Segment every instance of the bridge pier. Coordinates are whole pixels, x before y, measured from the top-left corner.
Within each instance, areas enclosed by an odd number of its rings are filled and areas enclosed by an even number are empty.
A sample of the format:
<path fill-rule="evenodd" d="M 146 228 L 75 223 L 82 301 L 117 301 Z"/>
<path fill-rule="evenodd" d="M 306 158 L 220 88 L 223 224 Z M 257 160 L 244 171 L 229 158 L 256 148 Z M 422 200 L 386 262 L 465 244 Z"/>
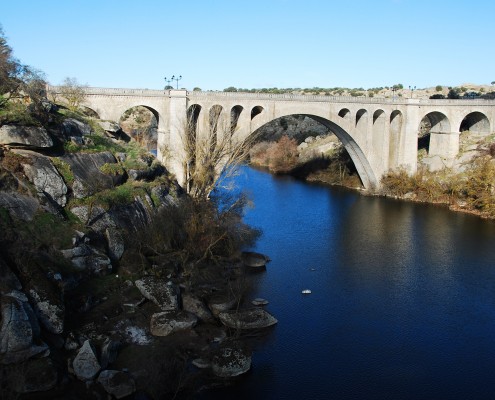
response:
<path fill-rule="evenodd" d="M 450 160 L 456 157 L 459 152 L 460 143 L 459 138 L 460 134 L 457 132 L 430 132 L 429 156 L 439 156 L 444 159 Z"/>

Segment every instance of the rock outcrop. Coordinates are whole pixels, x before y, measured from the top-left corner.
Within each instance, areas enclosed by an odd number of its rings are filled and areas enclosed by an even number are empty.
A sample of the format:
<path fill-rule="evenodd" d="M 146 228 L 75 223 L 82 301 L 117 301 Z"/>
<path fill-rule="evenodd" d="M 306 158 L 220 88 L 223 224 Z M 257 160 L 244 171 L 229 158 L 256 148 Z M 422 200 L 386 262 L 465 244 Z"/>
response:
<path fill-rule="evenodd" d="M 33 151 L 17 150 L 15 152 L 30 161 L 23 164 L 24 173 L 32 184 L 33 183 L 37 190 L 39 195 L 44 195 L 62 207 L 66 205 L 67 199 L 66 195 L 68 190 L 64 180 L 52 163 L 49 158 Z"/>
<path fill-rule="evenodd" d="M 256 329 L 265 328 L 274 325 L 279 321 L 262 308 L 251 308 L 253 309 L 224 311 L 218 314 L 219 319 L 225 326 L 236 329 Z"/>
<path fill-rule="evenodd" d="M 134 282 L 136 286 L 145 298 L 153 302 L 163 311 L 174 311 L 178 310 L 178 290 L 174 284 L 165 280 L 151 276 L 148 276 Z"/>
<path fill-rule="evenodd" d="M 1 317 L 0 340 L 0 363 L 4 364 L 19 363 L 41 353 L 47 353 L 49 347 L 39 339 L 40 332 L 40 328 L 34 312 L 31 307 L 25 294 L 16 290 L 14 290 L 9 293 L 3 295 L 1 299 Z"/>
<path fill-rule="evenodd" d="M 251 353 L 235 343 L 222 345 L 214 356 L 211 364 L 213 372 L 217 376 L 225 378 L 237 376 L 247 372 L 251 366 Z"/>
<path fill-rule="evenodd" d="M 10 125 L 4 125 L 0 127 L 0 144 L 8 145 L 13 147 L 36 148 L 49 148 L 54 145 L 53 141 L 47 130 L 42 127 Z"/>
<path fill-rule="evenodd" d="M 197 322 L 197 317 L 193 314 L 183 311 L 176 312 L 172 311 L 166 312 L 156 313 L 152 315 L 150 325 L 151 333 L 155 336 L 167 336 L 171 334 L 189 329 L 195 326 Z"/>
<path fill-rule="evenodd" d="M 123 182 L 124 177 L 123 174 L 107 174 L 101 171 L 105 164 L 114 164 L 118 162 L 109 151 L 97 153 L 84 153 L 68 154 L 60 158 L 70 165 L 71 170 L 74 176 L 74 182 L 72 186 L 73 193 L 76 198 L 83 198 L 92 195 L 97 192 L 106 189 L 110 189 Z"/>

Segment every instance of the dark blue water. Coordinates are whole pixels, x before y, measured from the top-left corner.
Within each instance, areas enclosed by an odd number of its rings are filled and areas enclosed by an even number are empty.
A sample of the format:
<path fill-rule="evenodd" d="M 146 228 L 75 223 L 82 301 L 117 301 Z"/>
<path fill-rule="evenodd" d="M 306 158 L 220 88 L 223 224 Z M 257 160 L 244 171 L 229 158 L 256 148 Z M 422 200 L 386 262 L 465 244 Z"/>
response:
<path fill-rule="evenodd" d="M 219 399 L 495 399 L 495 224 L 472 216 L 450 212 L 444 208 L 362 196 L 352 192 L 305 184 L 289 178 L 276 178 L 264 172 L 246 169 L 238 179 L 238 185 L 250 193 L 255 207 L 247 211 L 246 222 L 262 229 L 264 233 L 254 250 L 268 254 L 272 259 L 265 272 L 256 276 L 256 288 L 252 296 L 269 299 L 268 310 L 279 319 L 278 326 L 255 348 L 252 371 L 237 381 L 235 386 L 212 392 L 205 397 Z M 301 289 L 311 289 L 312 295 L 301 295 Z"/>

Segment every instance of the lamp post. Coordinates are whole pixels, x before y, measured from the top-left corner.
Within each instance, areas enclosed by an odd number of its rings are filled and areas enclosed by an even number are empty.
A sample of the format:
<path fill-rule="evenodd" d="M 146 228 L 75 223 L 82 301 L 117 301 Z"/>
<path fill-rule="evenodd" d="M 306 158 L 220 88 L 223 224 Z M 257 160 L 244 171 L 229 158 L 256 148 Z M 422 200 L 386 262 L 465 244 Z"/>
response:
<path fill-rule="evenodd" d="M 165 89 L 167 89 L 167 86 L 170 86 L 171 79 L 167 79 L 167 77 L 165 77 L 164 80 L 165 80 L 167 84 L 166 83 Z"/>
<path fill-rule="evenodd" d="M 416 86 L 409 86 L 409 87 L 411 94 L 411 99 L 413 96 L 413 92 L 416 88 Z"/>
<path fill-rule="evenodd" d="M 397 89 L 394 85 L 392 88 L 393 97 L 392 95 L 392 99 L 394 102 L 395 98 L 395 93 L 397 90 Z"/>
<path fill-rule="evenodd" d="M 171 78 L 171 80 L 175 80 L 176 82 L 176 89 L 178 89 L 178 81 L 182 79 L 182 76 L 176 77 L 173 75 Z"/>

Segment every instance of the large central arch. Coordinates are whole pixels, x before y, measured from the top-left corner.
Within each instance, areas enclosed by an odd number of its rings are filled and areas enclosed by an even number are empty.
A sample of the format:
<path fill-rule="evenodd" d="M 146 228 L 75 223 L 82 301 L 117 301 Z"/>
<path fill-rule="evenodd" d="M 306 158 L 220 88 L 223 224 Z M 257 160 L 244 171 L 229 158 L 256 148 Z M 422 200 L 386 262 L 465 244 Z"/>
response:
<path fill-rule="evenodd" d="M 311 114 L 302 113 L 298 114 L 290 114 L 280 115 L 268 121 L 264 121 L 265 123 L 256 129 L 261 128 L 272 120 L 291 115 L 303 115 L 312 119 L 320 123 L 326 127 L 337 136 L 337 137 L 342 143 L 352 160 L 355 166 L 363 185 L 367 189 L 373 189 L 378 188 L 379 184 L 371 166 L 364 153 L 357 143 L 346 130 L 336 123 L 326 118 Z"/>

